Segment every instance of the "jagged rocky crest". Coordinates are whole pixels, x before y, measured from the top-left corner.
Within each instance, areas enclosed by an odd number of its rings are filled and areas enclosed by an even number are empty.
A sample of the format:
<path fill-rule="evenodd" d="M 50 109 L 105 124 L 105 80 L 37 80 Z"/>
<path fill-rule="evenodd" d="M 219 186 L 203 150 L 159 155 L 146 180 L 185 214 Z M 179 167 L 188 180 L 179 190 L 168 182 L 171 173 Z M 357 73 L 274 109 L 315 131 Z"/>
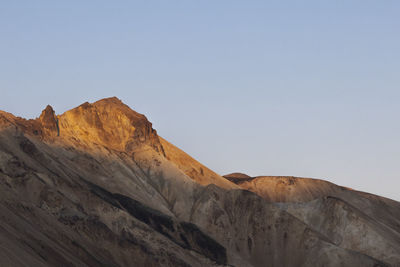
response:
<path fill-rule="evenodd" d="M 47 106 L 42 112 L 38 120 L 39 120 L 44 130 L 45 129 L 46 129 L 53 133 L 57 131 L 58 129 L 58 120 L 56 117 L 55 111 L 53 109 L 50 105 L 47 105 Z"/>
<path fill-rule="evenodd" d="M 2 114 L 3 118 L 3 125 L 12 124 L 16 126 L 27 134 L 31 134 L 39 136 L 44 139 L 55 140 L 50 138 L 57 136 L 72 143 L 76 146 L 83 146 L 86 148 L 92 148 L 99 144 L 109 149 L 131 153 L 137 148 L 143 145 L 147 145 L 164 155 L 163 149 L 156 131 L 152 127 L 152 125 L 145 116 L 134 111 L 115 97 L 100 100 L 92 104 L 87 102 L 58 116 L 54 112 L 53 108 L 49 105 L 43 110 L 39 118 L 32 120 L 25 120 L 20 118 L 16 118 L 10 114 Z"/>
<path fill-rule="evenodd" d="M 88 144 L 99 144 L 111 149 L 131 153 L 137 148 L 143 145 L 148 145 L 163 155 L 164 152 L 156 131 L 152 127 L 152 125 L 145 116 L 134 111 L 124 104 L 116 97 L 101 100 L 91 104 L 87 102 L 74 109 L 70 110 L 59 116 L 59 122 L 61 135 L 65 135 L 74 140 Z"/>
<path fill-rule="evenodd" d="M 145 116 L 134 111 L 115 97 L 91 103 L 85 103 L 60 115 L 56 114 L 51 106 L 47 106 L 37 119 L 26 120 L 0 110 L 0 244 L 8 244 L 0 247 L 0 266 L 255 266 L 400 266 L 400 203 L 395 201 L 335 185 L 326 181 L 306 178 L 260 176 L 252 177 L 238 172 L 222 177 L 158 135 Z"/>

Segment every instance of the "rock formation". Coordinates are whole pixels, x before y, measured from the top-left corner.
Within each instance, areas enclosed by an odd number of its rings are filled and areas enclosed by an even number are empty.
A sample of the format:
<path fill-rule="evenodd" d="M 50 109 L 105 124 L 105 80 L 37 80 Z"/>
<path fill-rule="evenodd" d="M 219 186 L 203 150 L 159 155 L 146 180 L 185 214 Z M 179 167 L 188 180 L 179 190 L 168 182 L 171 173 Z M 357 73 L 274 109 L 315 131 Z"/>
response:
<path fill-rule="evenodd" d="M 338 186 L 322 180 L 290 177 L 251 177 L 237 173 L 223 177 L 217 174 L 159 136 L 145 116 L 134 111 L 115 97 L 91 103 L 85 103 L 58 116 L 49 105 L 36 120 L 26 120 L 0 110 L 0 266 L 400 266 L 400 202 Z"/>

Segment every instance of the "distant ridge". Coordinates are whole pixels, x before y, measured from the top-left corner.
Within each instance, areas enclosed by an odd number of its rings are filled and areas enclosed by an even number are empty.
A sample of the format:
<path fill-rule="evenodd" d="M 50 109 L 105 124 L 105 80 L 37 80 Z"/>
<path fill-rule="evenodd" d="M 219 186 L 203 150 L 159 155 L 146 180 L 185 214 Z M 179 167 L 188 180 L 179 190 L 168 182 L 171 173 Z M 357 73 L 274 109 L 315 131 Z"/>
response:
<path fill-rule="evenodd" d="M 224 175 L 222 176 L 226 178 L 230 178 L 243 179 L 250 178 L 252 177 L 248 175 L 243 173 L 237 172 L 229 174 L 226 175 Z"/>

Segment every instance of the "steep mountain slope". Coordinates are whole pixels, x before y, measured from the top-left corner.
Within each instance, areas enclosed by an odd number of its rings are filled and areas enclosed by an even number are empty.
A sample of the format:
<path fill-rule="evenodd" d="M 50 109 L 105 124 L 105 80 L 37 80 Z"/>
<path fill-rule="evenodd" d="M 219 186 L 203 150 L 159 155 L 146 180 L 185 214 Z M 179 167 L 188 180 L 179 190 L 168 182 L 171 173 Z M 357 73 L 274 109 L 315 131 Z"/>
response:
<path fill-rule="evenodd" d="M 0 260 L 0 266 L 246 266 L 386 266 L 389 262 L 394 266 L 398 264 L 396 256 L 391 256 L 382 249 L 375 253 L 349 242 L 339 243 L 322 224 L 315 225 L 311 214 L 294 212 L 291 203 L 277 204 L 239 187 L 210 170 L 159 136 L 145 117 L 129 108 L 116 98 L 109 98 L 91 104 L 87 103 L 57 116 L 49 105 L 36 120 L 26 120 L 5 112 L 0 112 L 0 243 Z M 376 222 L 398 233 L 396 226 L 399 208 L 388 200 L 386 209 L 379 209 L 382 218 Z M 382 238 L 376 243 L 371 239 L 369 248 L 380 245 L 395 254 L 396 237 L 387 240 L 387 235 L 379 234 Z M 377 203 L 383 200 L 373 196 L 363 197 L 360 206 Z M 360 195 L 349 191 L 349 197 L 358 202 Z M 363 232 L 366 236 L 377 237 L 369 233 L 376 226 L 372 226 Z M 378 209 L 372 208 L 368 216 L 378 214 Z M 323 216 L 332 216 L 329 212 Z"/>
<path fill-rule="evenodd" d="M 373 217 L 377 216 L 370 217 L 361 210 L 349 203 L 339 198 L 328 196 L 328 197 L 316 199 L 310 202 L 304 203 L 294 203 L 283 205 L 281 207 L 303 221 L 311 227 L 328 238 L 332 242 L 340 247 L 350 249 L 382 260 L 395 266 L 400 262 L 400 233 L 394 229 L 382 224 Z"/>
<path fill-rule="evenodd" d="M 228 189 L 239 189 L 240 187 L 228 181 L 205 166 L 201 164 L 195 160 L 190 156 L 164 139 L 160 137 L 161 143 L 165 152 L 166 158 L 171 161 L 181 170 L 188 176 L 197 182 L 202 185 L 214 184 L 223 188 Z"/>
<path fill-rule="evenodd" d="M 254 192 L 269 202 L 274 203 L 280 208 L 295 216 L 336 245 L 371 256 L 396 266 L 400 263 L 400 203 L 389 199 L 339 186 L 323 180 L 305 178 L 264 176 L 235 179 L 230 174 L 227 178 L 247 190 Z"/>

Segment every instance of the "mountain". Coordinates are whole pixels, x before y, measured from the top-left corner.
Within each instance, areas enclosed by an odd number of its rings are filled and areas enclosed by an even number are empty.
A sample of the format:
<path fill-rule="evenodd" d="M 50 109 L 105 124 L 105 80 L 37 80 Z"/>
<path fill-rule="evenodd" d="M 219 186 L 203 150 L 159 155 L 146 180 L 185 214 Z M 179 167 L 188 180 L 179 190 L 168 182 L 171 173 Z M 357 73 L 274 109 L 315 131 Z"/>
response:
<path fill-rule="evenodd" d="M 254 192 L 268 202 L 275 203 L 282 209 L 288 212 L 325 236 L 333 243 L 341 247 L 372 256 L 394 266 L 399 266 L 400 258 L 400 202 L 339 186 L 323 180 L 309 178 L 265 176 L 259 176 L 234 181 L 244 189 Z"/>
<path fill-rule="evenodd" d="M 400 202 L 338 186 L 322 180 L 290 177 L 252 177 L 238 173 L 223 177 L 214 172 L 159 136 L 145 116 L 134 111 L 116 98 L 108 98 L 92 103 L 85 103 L 58 116 L 49 105 L 37 119 L 28 120 L 0 111 L 0 266 L 400 266 Z"/>

